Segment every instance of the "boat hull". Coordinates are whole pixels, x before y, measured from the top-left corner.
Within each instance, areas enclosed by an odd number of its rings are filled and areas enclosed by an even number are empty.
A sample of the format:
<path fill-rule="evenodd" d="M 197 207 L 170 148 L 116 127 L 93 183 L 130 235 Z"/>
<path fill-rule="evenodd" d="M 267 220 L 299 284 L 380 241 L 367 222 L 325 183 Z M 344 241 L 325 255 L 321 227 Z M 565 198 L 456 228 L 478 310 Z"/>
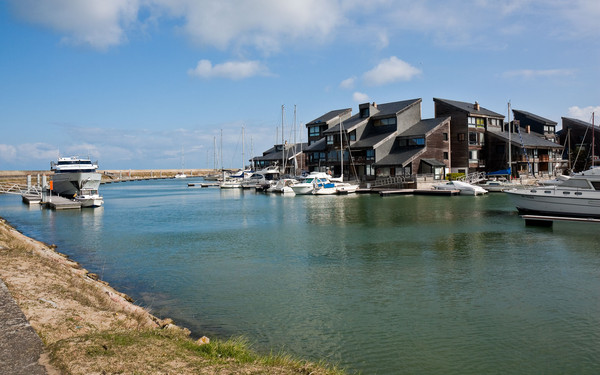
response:
<path fill-rule="evenodd" d="M 512 199 L 519 213 L 526 214 L 534 214 L 552 216 L 595 218 L 600 218 L 600 194 L 596 191 L 571 190 L 547 188 L 542 187 L 531 189 L 520 189 L 505 191 Z"/>
<path fill-rule="evenodd" d="M 102 174 L 95 172 L 64 172 L 62 173 L 55 173 L 52 178 L 53 186 L 53 192 L 59 195 L 67 197 L 73 197 L 81 190 L 98 190 L 100 185 Z"/>

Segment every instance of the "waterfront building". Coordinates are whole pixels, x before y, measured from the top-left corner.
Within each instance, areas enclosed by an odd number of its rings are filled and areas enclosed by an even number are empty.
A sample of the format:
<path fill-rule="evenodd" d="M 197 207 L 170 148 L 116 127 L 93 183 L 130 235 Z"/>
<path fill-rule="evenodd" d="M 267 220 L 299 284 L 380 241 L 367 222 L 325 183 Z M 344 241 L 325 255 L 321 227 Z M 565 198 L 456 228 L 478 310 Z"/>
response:
<path fill-rule="evenodd" d="M 591 123 L 573 118 L 562 117 L 562 129 L 558 134 L 559 141 L 565 148 L 564 157 L 568 159 L 570 167 L 574 173 L 587 169 L 592 165 L 600 165 L 600 161 L 598 157 L 600 153 L 600 130 Z M 592 154 L 593 156 L 593 164 L 592 161 Z"/>
<path fill-rule="evenodd" d="M 285 166 L 282 170 L 284 174 L 296 175 L 301 173 L 301 171 L 305 169 L 306 165 L 304 150 L 308 147 L 308 143 L 286 143 L 284 144 L 276 144 L 271 148 L 263 152 L 262 156 L 253 157 L 251 160 L 253 164 L 253 170 L 259 170 L 264 169 L 270 166 Z"/>
<path fill-rule="evenodd" d="M 471 103 L 437 98 L 433 98 L 435 110 L 435 117 L 444 117 L 451 116 L 451 121 L 450 125 L 451 131 L 450 135 L 451 159 L 451 172 L 467 174 L 475 172 L 482 172 L 487 171 L 485 155 L 483 151 L 486 144 L 486 130 L 489 128 L 496 128 L 501 129 L 504 121 L 504 116 L 480 106 L 479 102 Z"/>
<path fill-rule="evenodd" d="M 352 116 L 350 109 L 332 111 L 306 124 L 309 135 L 309 146 L 305 151 L 308 155 L 308 170 L 331 170 L 334 175 L 343 175 L 352 179 L 367 181 L 385 177 L 410 177 L 420 173 L 432 174 L 439 178 L 443 178 L 450 163 L 450 144 L 449 139 L 450 121 L 448 117 L 437 119 L 421 120 L 421 98 L 381 104 L 371 103 L 360 104 L 358 113 Z M 344 171 L 340 170 L 343 163 Z"/>

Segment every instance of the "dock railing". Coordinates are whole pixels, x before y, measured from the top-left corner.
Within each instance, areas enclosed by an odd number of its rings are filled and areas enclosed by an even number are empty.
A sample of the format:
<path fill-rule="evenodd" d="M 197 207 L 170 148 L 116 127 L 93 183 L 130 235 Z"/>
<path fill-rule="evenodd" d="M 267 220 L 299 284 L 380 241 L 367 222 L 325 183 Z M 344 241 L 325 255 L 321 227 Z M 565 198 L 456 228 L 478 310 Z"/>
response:
<path fill-rule="evenodd" d="M 486 180 L 486 172 L 476 172 L 469 174 L 458 179 L 460 181 L 465 182 L 470 184 L 477 183 L 481 181 Z"/>
<path fill-rule="evenodd" d="M 399 185 L 403 184 L 407 182 L 407 180 L 406 176 L 397 176 L 393 177 L 390 177 L 381 179 L 377 179 L 373 181 L 369 182 L 371 188 L 378 187 L 388 186 Z"/>

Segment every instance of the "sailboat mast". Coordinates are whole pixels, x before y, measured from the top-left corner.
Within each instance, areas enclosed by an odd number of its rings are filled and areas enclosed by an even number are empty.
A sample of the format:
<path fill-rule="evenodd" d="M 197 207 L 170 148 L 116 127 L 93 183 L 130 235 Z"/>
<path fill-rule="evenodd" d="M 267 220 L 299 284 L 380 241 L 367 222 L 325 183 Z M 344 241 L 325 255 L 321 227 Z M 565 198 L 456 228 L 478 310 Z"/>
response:
<path fill-rule="evenodd" d="M 594 119 L 594 112 L 592 112 L 592 169 L 595 165 L 595 136 Z"/>
<path fill-rule="evenodd" d="M 512 178 L 512 155 L 511 140 L 512 126 L 510 121 L 510 117 L 511 105 L 509 100 L 508 105 L 508 118 L 507 116 L 508 122 L 508 132 L 509 130 L 508 139 L 508 162 L 509 176 L 509 180 L 513 179 Z"/>
<path fill-rule="evenodd" d="M 285 172 L 285 153 L 284 134 L 284 105 L 282 105 L 281 108 L 282 108 L 281 119 L 281 131 L 282 139 L 281 137 L 282 143 L 282 176 Z"/>
<path fill-rule="evenodd" d="M 244 140 L 244 127 L 242 124 L 242 167 L 241 167 L 243 172 L 245 168 L 245 160 L 244 162 L 245 157 Z"/>
<path fill-rule="evenodd" d="M 342 128 L 341 115 L 339 119 L 340 135 L 340 161 L 341 165 L 340 170 L 340 176 L 343 183 L 344 170 L 343 167 L 343 145 Z"/>

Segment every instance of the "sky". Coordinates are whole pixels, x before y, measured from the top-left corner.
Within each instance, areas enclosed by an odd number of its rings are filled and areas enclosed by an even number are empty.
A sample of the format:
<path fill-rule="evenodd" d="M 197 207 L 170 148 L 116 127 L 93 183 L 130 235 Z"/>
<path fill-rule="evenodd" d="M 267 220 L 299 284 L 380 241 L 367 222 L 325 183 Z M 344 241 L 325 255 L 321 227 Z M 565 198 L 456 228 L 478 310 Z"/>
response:
<path fill-rule="evenodd" d="M 560 130 L 562 116 L 592 122 L 592 112 L 600 116 L 600 0 L 218 0 L 0 0 L 0 170 L 46 170 L 57 157 L 79 155 L 98 160 L 101 169 L 162 169 L 227 167 L 238 168 L 253 155 L 260 155 L 283 138 L 287 141 L 307 141 L 305 124 L 333 109 L 351 108 L 355 115 L 361 102 L 383 103 L 420 98 L 423 119 L 434 117 L 433 97 L 474 103 L 508 116 L 508 105 L 556 121 Z"/>

